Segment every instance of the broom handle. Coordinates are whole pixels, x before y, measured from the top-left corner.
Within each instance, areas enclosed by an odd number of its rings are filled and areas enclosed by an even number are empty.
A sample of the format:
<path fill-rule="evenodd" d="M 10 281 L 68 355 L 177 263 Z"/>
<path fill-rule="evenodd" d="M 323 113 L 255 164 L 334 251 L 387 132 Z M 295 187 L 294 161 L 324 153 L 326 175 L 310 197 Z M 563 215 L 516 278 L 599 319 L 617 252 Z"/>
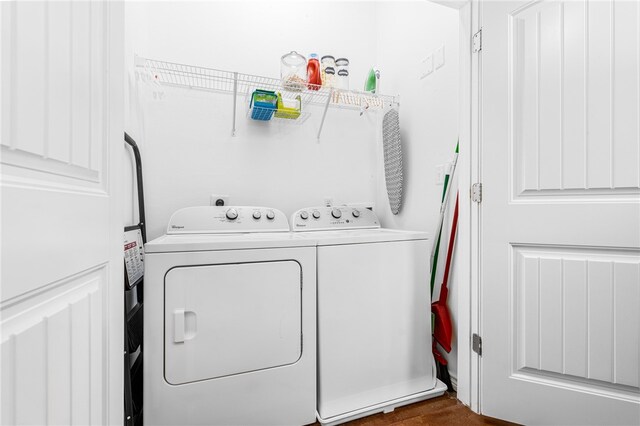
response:
<path fill-rule="evenodd" d="M 438 228 L 436 234 L 440 235 L 444 222 L 444 217 L 450 194 L 453 184 L 454 176 L 457 165 L 458 155 L 458 145 L 456 145 L 456 149 L 454 155 L 448 181 L 448 185 L 445 187 L 445 191 L 443 199 L 441 205 L 438 224 Z M 435 238 L 431 253 L 431 264 L 433 268 L 435 252 L 439 245 L 439 239 Z"/>
<path fill-rule="evenodd" d="M 450 269 L 455 241 L 456 234 L 458 221 L 459 201 L 458 192 L 456 195 L 456 202 L 454 210 L 452 226 L 449 242 L 448 248 L 444 275 L 439 297 L 439 301 L 444 303 L 446 301 L 448 293 L 448 289 L 447 287 Z"/>
<path fill-rule="evenodd" d="M 440 220 L 438 224 L 437 237 L 434 242 L 434 247 L 431 252 L 431 260 L 430 264 L 431 268 L 430 287 L 430 296 L 432 300 L 433 294 L 435 283 L 438 260 L 439 260 L 439 251 L 442 233 L 442 221 Z M 441 203 L 444 203 L 449 181 L 450 175 L 446 173 L 445 177 Z"/>

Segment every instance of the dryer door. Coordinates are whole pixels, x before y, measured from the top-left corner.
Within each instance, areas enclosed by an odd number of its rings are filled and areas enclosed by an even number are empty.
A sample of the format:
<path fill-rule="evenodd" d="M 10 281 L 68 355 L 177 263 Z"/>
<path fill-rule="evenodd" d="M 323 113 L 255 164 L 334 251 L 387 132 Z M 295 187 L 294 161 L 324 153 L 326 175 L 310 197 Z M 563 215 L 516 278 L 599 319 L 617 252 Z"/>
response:
<path fill-rule="evenodd" d="M 165 277 L 165 379 L 171 384 L 180 384 L 275 367 L 295 363 L 301 355 L 301 267 L 296 261 L 267 262 L 178 267 L 170 270 Z"/>

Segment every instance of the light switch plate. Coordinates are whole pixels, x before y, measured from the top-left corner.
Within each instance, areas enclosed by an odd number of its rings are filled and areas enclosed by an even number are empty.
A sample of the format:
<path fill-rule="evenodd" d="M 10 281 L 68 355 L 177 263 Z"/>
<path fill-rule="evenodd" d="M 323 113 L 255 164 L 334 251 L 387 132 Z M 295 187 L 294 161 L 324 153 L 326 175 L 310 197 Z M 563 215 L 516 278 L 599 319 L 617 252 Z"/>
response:
<path fill-rule="evenodd" d="M 417 77 L 419 80 L 423 79 L 427 76 L 426 71 L 426 67 L 424 61 L 423 61 L 419 63 L 417 67 Z"/>
<path fill-rule="evenodd" d="M 427 75 L 431 74 L 433 71 L 434 70 L 433 55 L 429 55 L 425 60 L 426 66 L 426 71 Z"/>
<path fill-rule="evenodd" d="M 420 63 L 419 68 L 419 78 L 422 79 L 426 77 L 433 72 L 433 56 L 429 55 Z"/>
<path fill-rule="evenodd" d="M 444 51 L 445 47 L 443 44 L 441 47 L 437 49 L 434 55 L 435 57 L 435 68 L 437 69 L 441 68 L 444 64 L 445 60 Z"/>

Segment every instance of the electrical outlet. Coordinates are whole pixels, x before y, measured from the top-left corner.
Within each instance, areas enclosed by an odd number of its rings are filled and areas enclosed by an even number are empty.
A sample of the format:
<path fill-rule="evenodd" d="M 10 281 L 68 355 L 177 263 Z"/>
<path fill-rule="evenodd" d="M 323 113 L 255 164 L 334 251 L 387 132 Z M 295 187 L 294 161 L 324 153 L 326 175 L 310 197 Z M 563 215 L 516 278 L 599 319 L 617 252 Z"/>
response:
<path fill-rule="evenodd" d="M 223 206 L 228 205 L 229 199 L 229 195 L 211 194 L 210 197 L 210 205 L 213 206 Z"/>
<path fill-rule="evenodd" d="M 450 175 L 452 175 L 451 174 L 453 167 L 453 163 L 454 162 L 450 161 L 444 164 L 445 170 L 445 174 Z"/>

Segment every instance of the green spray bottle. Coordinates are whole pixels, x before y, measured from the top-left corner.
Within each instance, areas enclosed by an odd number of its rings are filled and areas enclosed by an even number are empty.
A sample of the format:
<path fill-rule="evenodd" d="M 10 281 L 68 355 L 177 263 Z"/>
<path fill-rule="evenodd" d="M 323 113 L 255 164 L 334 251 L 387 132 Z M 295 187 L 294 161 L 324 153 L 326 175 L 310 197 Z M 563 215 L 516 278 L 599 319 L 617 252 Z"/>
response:
<path fill-rule="evenodd" d="M 369 72 L 367 77 L 365 81 L 364 89 L 366 92 L 375 93 L 379 90 L 380 71 L 376 68 L 372 67 Z"/>

